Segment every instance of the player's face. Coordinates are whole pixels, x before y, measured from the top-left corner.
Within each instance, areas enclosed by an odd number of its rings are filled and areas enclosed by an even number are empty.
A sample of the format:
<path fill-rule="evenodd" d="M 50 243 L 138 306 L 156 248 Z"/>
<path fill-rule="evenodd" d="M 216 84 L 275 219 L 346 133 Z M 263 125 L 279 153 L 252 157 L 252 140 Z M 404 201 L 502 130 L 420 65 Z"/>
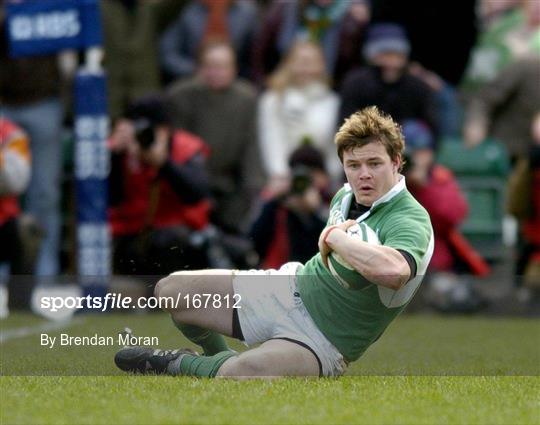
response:
<path fill-rule="evenodd" d="M 373 142 L 366 145 L 347 150 L 343 154 L 343 163 L 344 169 L 347 179 L 353 190 L 357 202 L 366 206 L 370 206 L 377 200 L 387 193 L 397 182 L 399 178 L 399 161 L 392 161 L 383 144 L 378 142 Z"/>

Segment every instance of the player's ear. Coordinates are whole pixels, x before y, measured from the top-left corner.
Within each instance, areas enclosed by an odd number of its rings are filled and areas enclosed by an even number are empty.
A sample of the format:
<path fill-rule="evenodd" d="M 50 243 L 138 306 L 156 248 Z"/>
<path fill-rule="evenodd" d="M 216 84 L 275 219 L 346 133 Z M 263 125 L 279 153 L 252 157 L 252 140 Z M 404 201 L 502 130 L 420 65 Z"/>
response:
<path fill-rule="evenodd" d="M 394 174 L 398 173 L 401 167 L 401 158 L 399 157 L 392 161 L 392 166 L 393 172 Z"/>

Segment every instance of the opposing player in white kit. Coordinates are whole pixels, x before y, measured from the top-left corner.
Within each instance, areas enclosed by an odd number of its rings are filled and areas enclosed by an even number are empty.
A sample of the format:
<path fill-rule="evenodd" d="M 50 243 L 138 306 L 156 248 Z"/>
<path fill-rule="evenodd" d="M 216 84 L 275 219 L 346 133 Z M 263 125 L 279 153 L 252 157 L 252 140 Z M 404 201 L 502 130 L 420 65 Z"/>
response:
<path fill-rule="evenodd" d="M 344 372 L 348 363 L 359 358 L 370 345 L 379 338 L 387 326 L 405 307 L 419 287 L 433 252 L 433 232 L 428 214 L 407 191 L 404 177 L 400 173 L 404 143 L 400 127 L 389 117 L 370 107 L 356 113 L 347 119 L 336 134 L 335 142 L 348 182 L 335 196 L 331 203 L 328 223 L 319 240 L 319 251 L 307 264 L 288 263 L 278 270 L 241 271 L 229 270 L 212 270 L 176 272 L 158 282 L 155 289 L 155 297 L 180 297 L 181 305 L 167 309 L 175 324 L 190 340 L 202 346 L 205 355 L 199 355 L 189 350 L 157 350 L 146 347 L 127 347 L 117 353 L 115 360 L 119 368 L 128 371 L 211 377 L 218 376 L 241 377 L 274 376 L 338 376 Z M 239 354 L 228 349 L 222 335 L 238 338 L 250 346 L 259 343 L 258 347 Z M 203 297 L 206 293 L 212 296 L 206 308 L 195 308 L 194 296 Z"/>

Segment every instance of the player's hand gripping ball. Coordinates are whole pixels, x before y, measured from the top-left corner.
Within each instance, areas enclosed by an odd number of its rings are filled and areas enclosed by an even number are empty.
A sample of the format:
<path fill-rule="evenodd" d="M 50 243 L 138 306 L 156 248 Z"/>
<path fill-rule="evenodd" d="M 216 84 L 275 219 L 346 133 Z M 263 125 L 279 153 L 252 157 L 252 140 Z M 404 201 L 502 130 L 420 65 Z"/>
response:
<path fill-rule="evenodd" d="M 332 231 L 336 229 L 339 229 L 346 232 L 348 228 L 356 224 L 355 220 L 348 220 L 339 224 L 332 225 L 327 227 L 321 232 L 318 243 L 319 252 L 320 252 L 323 264 L 328 268 L 328 257 L 332 250 L 326 242 L 326 240 Z"/>
<path fill-rule="evenodd" d="M 355 290 L 361 290 L 373 284 L 359 273 L 336 252 L 332 250 L 328 257 L 328 267 L 331 273 L 342 286 L 348 289 Z M 364 242 L 372 244 L 381 245 L 377 235 L 367 224 L 362 222 L 363 223 L 357 223 L 347 229 L 346 232 L 349 237 L 356 238 Z"/>

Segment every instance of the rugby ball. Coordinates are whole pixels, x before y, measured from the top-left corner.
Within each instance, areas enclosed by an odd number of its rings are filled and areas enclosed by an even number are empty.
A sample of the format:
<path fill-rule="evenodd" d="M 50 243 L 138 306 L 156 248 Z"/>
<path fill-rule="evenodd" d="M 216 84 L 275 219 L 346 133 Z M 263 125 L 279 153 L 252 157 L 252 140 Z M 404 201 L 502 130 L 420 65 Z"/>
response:
<path fill-rule="evenodd" d="M 360 290 L 365 288 L 372 284 L 372 283 L 365 278 L 359 273 L 336 252 L 332 251 L 328 257 L 328 264 L 330 272 L 332 275 L 340 285 L 347 289 L 356 290 Z M 372 244 L 381 245 L 377 235 L 367 224 L 362 222 L 349 227 L 346 232 L 349 237 L 357 238 L 365 242 Z"/>

